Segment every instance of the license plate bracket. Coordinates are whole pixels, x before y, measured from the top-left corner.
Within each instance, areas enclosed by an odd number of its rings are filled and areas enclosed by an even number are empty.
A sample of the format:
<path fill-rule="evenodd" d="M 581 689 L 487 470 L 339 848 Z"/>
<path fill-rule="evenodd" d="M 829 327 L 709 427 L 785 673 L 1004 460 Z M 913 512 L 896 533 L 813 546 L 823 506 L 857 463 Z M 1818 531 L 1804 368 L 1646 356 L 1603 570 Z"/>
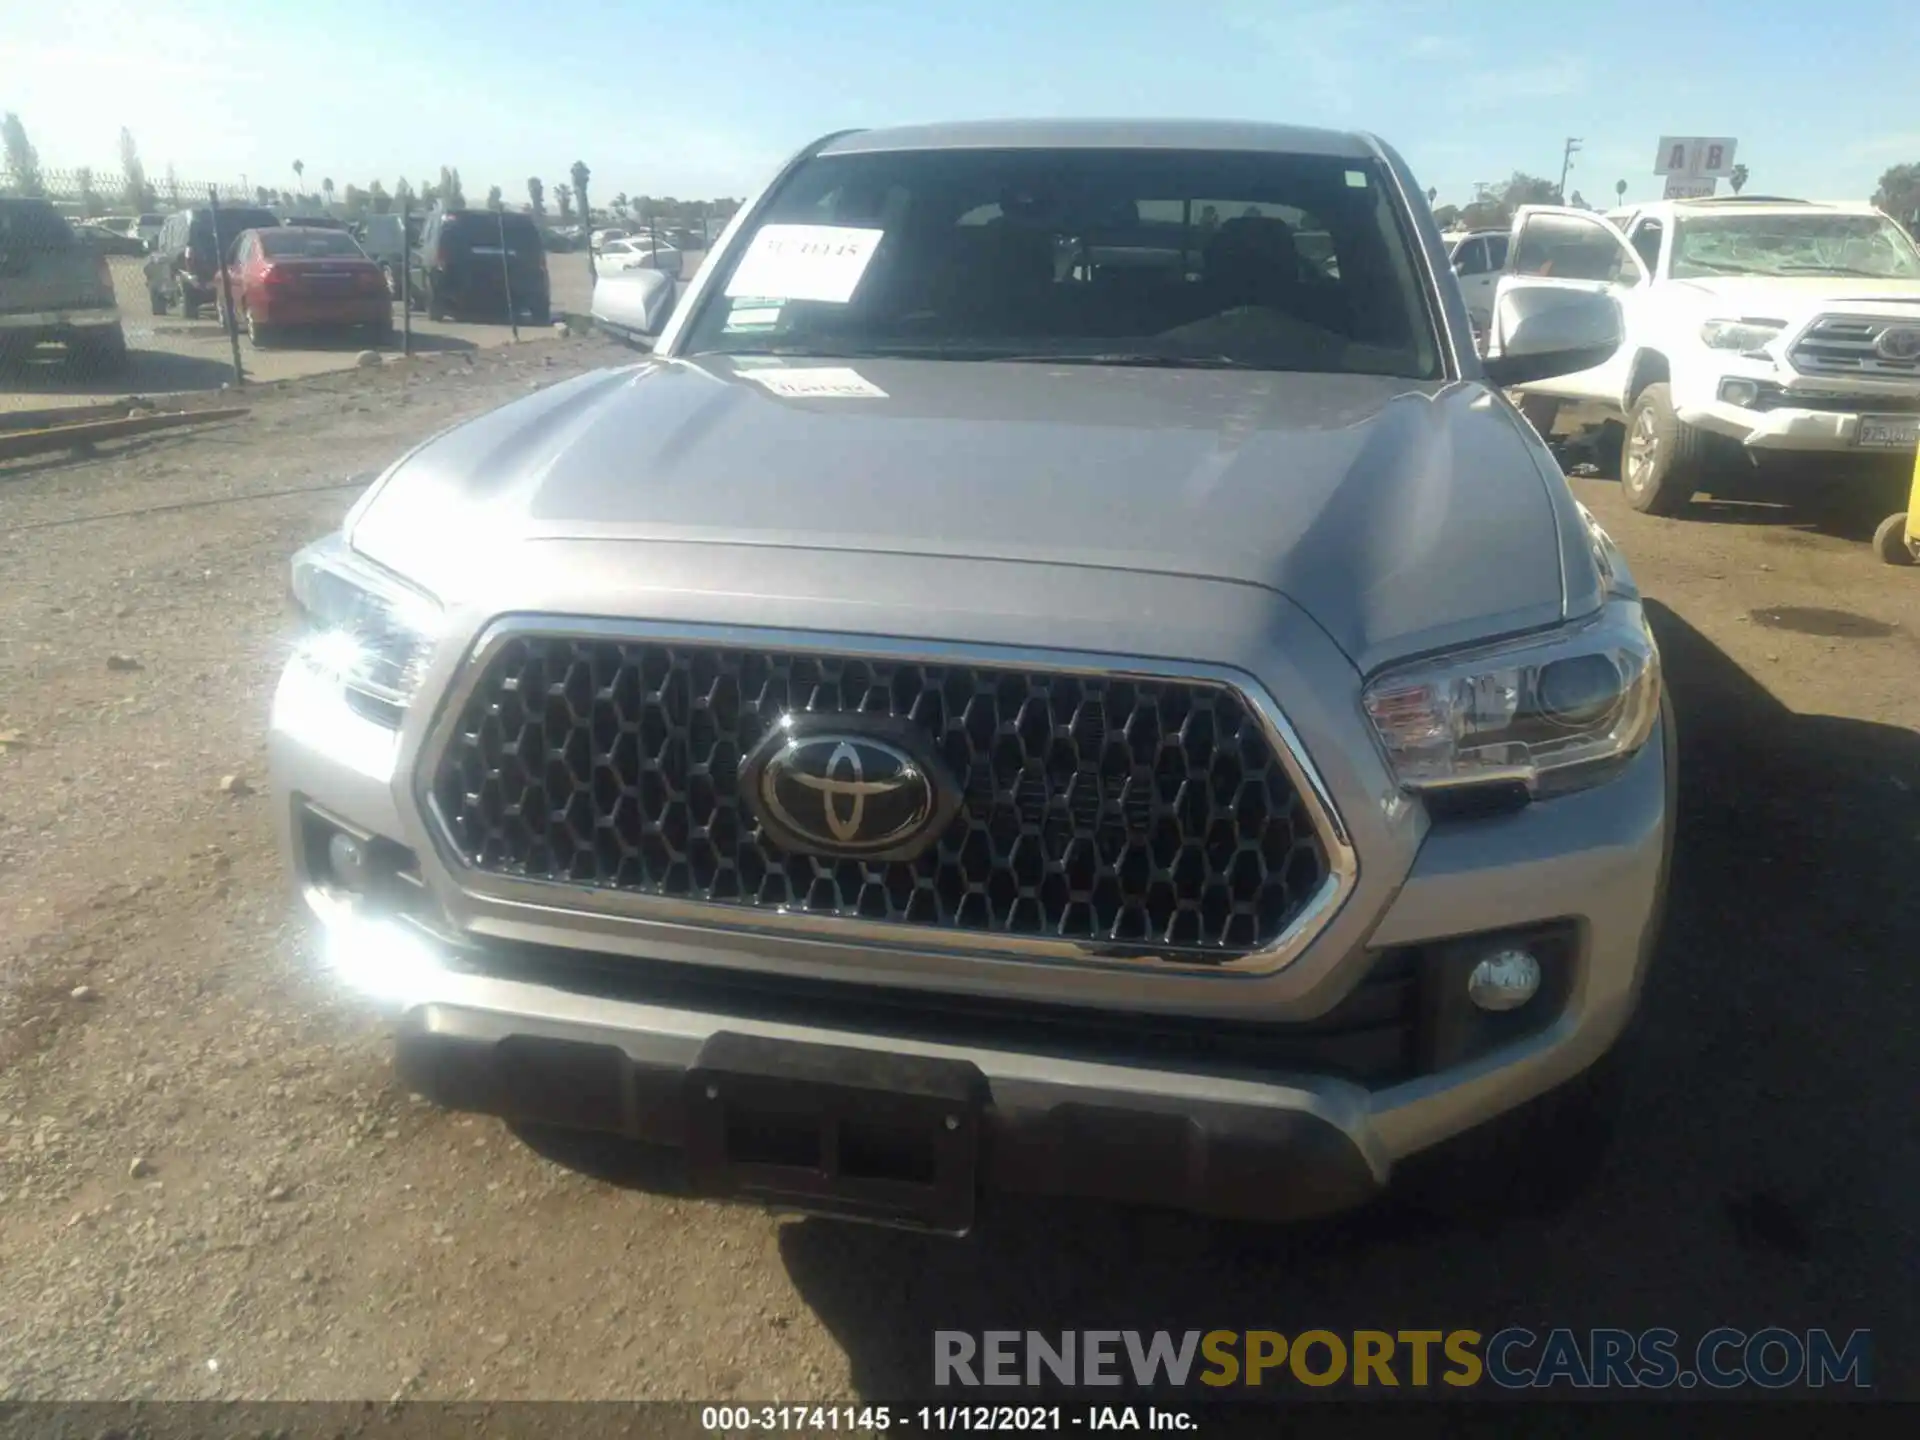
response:
<path fill-rule="evenodd" d="M 685 1079 L 685 1149 L 689 1180 L 700 1193 L 747 1198 L 779 1208 L 962 1235 L 973 1225 L 977 1187 L 980 1117 L 987 1086 L 979 1069 L 969 1062 L 781 1040 L 723 1032 L 707 1039 Z"/>
<path fill-rule="evenodd" d="M 1855 442 L 1857 448 L 1899 450 L 1920 447 L 1920 415 L 1862 415 L 1859 419 Z"/>

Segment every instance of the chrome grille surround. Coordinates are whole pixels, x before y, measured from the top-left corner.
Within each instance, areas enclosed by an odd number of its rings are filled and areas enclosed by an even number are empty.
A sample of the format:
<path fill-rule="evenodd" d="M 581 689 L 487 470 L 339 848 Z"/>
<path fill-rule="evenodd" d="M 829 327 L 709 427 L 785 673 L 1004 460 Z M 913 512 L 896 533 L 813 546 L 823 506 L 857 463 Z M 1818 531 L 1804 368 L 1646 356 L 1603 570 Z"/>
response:
<path fill-rule="evenodd" d="M 1920 311 L 1912 319 L 1836 314 L 1821 315 L 1804 329 L 1788 350 L 1788 358 L 1794 369 L 1805 375 L 1920 380 L 1920 357 L 1896 361 L 1879 354 L 1874 346 L 1886 330 L 1920 328 Z"/>
<path fill-rule="evenodd" d="M 503 618 L 483 634 L 456 675 L 424 742 L 414 774 L 415 797 L 427 818 L 429 833 L 459 885 L 474 895 L 511 895 L 546 909 L 718 930 L 746 931 L 912 952 L 1152 966 L 1190 974 L 1267 974 L 1286 966 L 1331 921 L 1355 883 L 1359 867 L 1347 832 L 1292 728 L 1269 696 L 1243 673 L 1224 667 L 1034 649 L 936 644 L 860 636 L 543 616 Z M 969 816 L 967 808 L 922 860 L 937 871 L 905 877 L 880 864 L 865 876 L 844 869 L 850 863 L 771 854 L 803 886 L 714 896 L 710 843 L 705 876 L 694 877 L 685 809 L 671 817 L 656 807 L 646 826 L 626 830 L 624 842 L 584 860 L 577 844 L 537 853 L 531 846 L 488 849 L 473 823 L 490 764 L 497 774 L 504 735 L 498 726 L 483 741 L 481 731 L 496 666 L 561 650 L 580 662 L 589 678 L 596 654 L 605 666 L 678 650 L 684 675 L 699 657 L 745 657 L 806 673 L 811 684 L 855 681 L 874 690 L 868 713 L 886 713 L 896 683 L 911 689 L 936 672 L 944 685 L 957 675 L 1046 683 L 1065 693 L 1123 689 L 1189 696 L 1189 713 L 1226 716 L 1234 730 L 1231 761 L 1257 761 L 1261 788 L 1294 827 L 1293 848 L 1277 868 L 1293 867 L 1285 905 L 1275 905 L 1270 888 L 1252 881 L 1257 840 L 1236 837 L 1232 853 L 1214 851 L 1218 872 L 1200 877 L 1201 895 L 1168 895 L 1175 863 L 1190 882 L 1206 859 L 1205 836 L 1171 849 L 1162 824 L 1183 804 L 1198 806 L 1206 795 L 1172 785 L 1156 801 L 1153 766 L 1114 782 L 1085 767 L 1049 773 L 1046 757 L 1022 747 L 1017 777 L 1006 745 L 997 783 L 992 752 L 980 757 L 989 785 L 970 769 L 963 777 L 971 804 L 997 800 L 991 814 Z M 1136 890 L 1126 901 L 1146 904 L 1142 886 L 1159 884 L 1154 916 L 1201 915 L 1148 934 L 1137 925 L 1064 924 L 1069 855 L 1060 848 L 1059 821 L 1123 820 L 1129 813 L 1147 825 L 1131 827 L 1125 853 L 1108 852 L 1098 878 L 1119 879 L 1120 865 L 1131 863 Z M 956 867 L 970 838 L 978 848 L 982 836 L 1001 846 L 984 873 L 977 863 L 963 877 L 976 895 L 997 884 L 1002 913 L 982 915 L 975 900 L 970 924 L 958 922 L 964 897 L 950 888 L 951 908 L 939 908 L 940 866 Z M 750 837 L 724 833 L 727 822 L 713 811 L 716 790 L 739 755 L 716 757 L 709 743 L 706 760 L 723 759 L 717 774 L 710 763 L 687 773 L 675 799 L 689 799 L 695 783 L 704 781 L 703 813 L 721 825 L 722 851 Z M 600 726 L 600 759 L 611 764 L 614 736 L 608 727 L 611 688 L 600 694 L 599 718 L 569 710 L 564 728 L 574 737 Z M 994 711 L 994 739 L 1020 746 L 1023 719 L 1031 742 L 1041 740 L 1035 705 L 1022 702 L 1006 716 Z M 575 740 L 568 803 L 590 794 L 597 761 Z M 603 817 L 574 812 L 602 841 L 618 814 L 606 789 Z M 662 770 L 657 764 L 618 777 L 618 788 L 631 797 Z M 654 859 L 682 865 L 674 876 L 631 863 L 650 845 Z M 566 683 L 539 676 L 545 702 L 565 705 Z M 939 732 L 949 741 L 966 729 L 965 706 L 944 720 Z M 1016 923 L 1014 902 L 1040 899 L 1046 886 L 1056 902 L 1051 913 L 1028 904 Z M 548 747 L 541 731 L 542 761 L 566 762 L 567 742 Z M 1011 887 L 1006 879 L 1023 840 L 1032 852 Z M 496 825 L 504 816 L 497 786 L 481 828 Z M 1266 926 L 1221 921 L 1223 890 L 1229 915 L 1265 917 Z M 649 690 L 654 710 L 664 719 L 670 686 Z M 1209 822 L 1230 818 L 1224 784 Z M 647 716 L 616 712 L 635 737 Z M 1049 731 L 1057 730 L 1054 697 L 1044 697 Z M 1078 813 L 1073 785 L 1080 776 L 1101 783 L 1081 788 Z M 1213 777 L 1211 769 L 1182 777 L 1188 786 Z M 1089 831 L 1066 837 L 1092 845 L 1101 837 Z M 1112 744 L 1126 750 L 1134 739 L 1119 731 Z M 574 699 L 592 701 L 575 678 Z M 709 689 L 701 700 L 710 711 L 716 694 Z M 1055 849 L 1042 854 L 1041 841 L 1052 838 Z M 649 680 L 662 680 L 656 658 Z M 1025 822 L 1016 836 L 1008 819 Z M 1093 898 L 1081 882 L 1079 900 Z"/>

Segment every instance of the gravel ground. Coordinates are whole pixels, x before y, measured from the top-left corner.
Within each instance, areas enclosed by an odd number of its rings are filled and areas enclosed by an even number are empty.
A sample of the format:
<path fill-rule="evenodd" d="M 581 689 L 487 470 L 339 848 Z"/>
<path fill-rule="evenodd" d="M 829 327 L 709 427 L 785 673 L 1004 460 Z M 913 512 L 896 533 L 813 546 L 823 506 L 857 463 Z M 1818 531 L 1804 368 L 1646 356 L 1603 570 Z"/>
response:
<path fill-rule="evenodd" d="M 0 466 L 0 1398 L 895 1398 L 925 1390 L 933 1327 L 1498 1327 L 1502 1324 L 1873 1328 L 1880 1393 L 1919 1397 L 1914 1077 L 1916 904 L 1911 874 L 1920 827 L 1920 574 L 1878 567 L 1853 532 L 1828 534 L 1767 506 L 1709 505 L 1684 522 L 1633 516 L 1606 481 L 1575 482 L 1627 549 L 1657 612 L 1687 766 L 1669 943 L 1648 993 L 1629 1122 L 1599 1187 L 1560 1220 L 1438 1233 L 1388 1215 L 1272 1232 L 1147 1214 L 1041 1206 L 998 1215 L 966 1243 L 802 1221 L 642 1192 L 540 1158 L 492 1122 L 434 1112 L 395 1087 L 381 1030 L 315 979 L 301 951 L 261 795 L 265 706 L 286 636 L 285 560 L 338 519 L 364 476 L 425 432 L 621 355 L 590 340 L 431 358 L 249 392 L 247 420 L 77 458 Z"/>

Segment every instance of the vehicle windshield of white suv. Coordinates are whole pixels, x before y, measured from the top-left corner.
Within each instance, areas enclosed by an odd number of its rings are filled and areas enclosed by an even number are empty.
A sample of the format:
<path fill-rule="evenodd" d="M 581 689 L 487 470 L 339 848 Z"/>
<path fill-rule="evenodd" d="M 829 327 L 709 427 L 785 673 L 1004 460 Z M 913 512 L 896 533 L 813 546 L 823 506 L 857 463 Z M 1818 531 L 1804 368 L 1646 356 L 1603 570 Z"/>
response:
<path fill-rule="evenodd" d="M 786 179 L 692 318 L 681 353 L 873 356 L 1268 369 L 1439 378 L 1443 372 L 1433 322 L 1389 174 L 1371 161 L 1277 153 L 1036 149 L 886 151 L 814 158 Z"/>
<path fill-rule="evenodd" d="M 1920 253 L 1899 227 L 1881 215 L 1810 213 L 1806 214 L 1738 214 L 1686 217 L 1677 222 L 1671 271 L 1673 278 L 1699 278 L 1735 274 L 1781 276 L 1857 276 L 1879 278 L 1920 279 Z"/>

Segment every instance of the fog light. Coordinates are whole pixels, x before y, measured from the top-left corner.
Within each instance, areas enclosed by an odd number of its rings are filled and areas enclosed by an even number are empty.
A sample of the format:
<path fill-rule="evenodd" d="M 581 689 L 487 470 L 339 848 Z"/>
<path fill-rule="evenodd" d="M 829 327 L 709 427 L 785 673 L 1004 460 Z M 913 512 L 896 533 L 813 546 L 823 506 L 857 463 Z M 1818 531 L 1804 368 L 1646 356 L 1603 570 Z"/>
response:
<path fill-rule="evenodd" d="M 327 841 L 327 856 L 330 873 L 341 886 L 351 892 L 364 894 L 369 883 L 367 847 L 353 836 L 337 831 Z"/>
<path fill-rule="evenodd" d="M 1721 380 L 1719 388 L 1719 398 L 1724 402 L 1745 407 L 1751 406 L 1759 396 L 1760 388 L 1757 382 L 1748 379 L 1729 378 Z"/>
<path fill-rule="evenodd" d="M 1469 975 L 1467 986 L 1469 998 L 1476 1007 L 1491 1012 L 1511 1011 L 1527 1003 L 1539 990 L 1542 978 L 1542 968 L 1535 956 L 1526 950 L 1510 949 L 1496 952 L 1479 961 Z"/>

